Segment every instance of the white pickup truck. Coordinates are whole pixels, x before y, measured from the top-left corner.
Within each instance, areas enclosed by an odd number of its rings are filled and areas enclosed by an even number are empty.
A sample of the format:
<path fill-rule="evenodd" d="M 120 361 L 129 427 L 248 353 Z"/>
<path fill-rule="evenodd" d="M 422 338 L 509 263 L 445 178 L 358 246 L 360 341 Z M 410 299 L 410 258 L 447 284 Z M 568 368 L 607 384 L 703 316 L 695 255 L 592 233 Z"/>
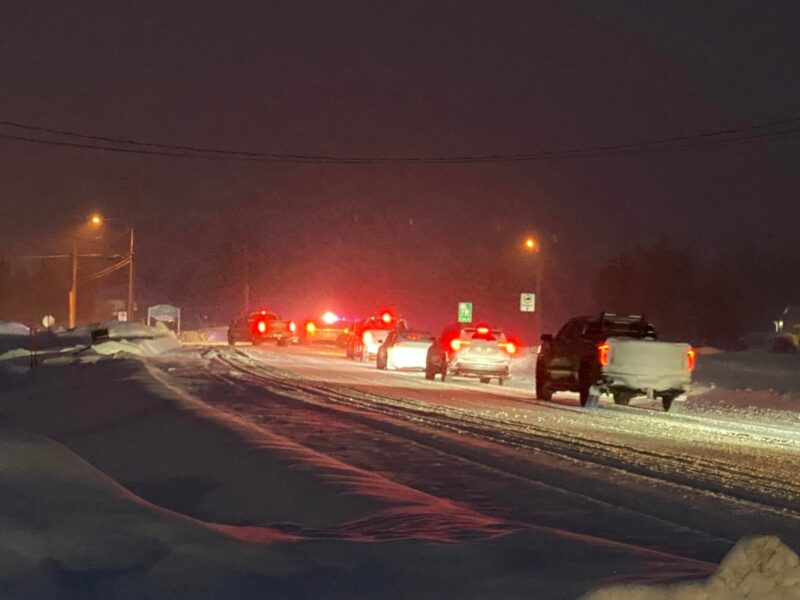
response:
<path fill-rule="evenodd" d="M 686 392 L 696 360 L 695 351 L 687 344 L 656 341 L 656 329 L 640 315 L 620 316 L 603 312 L 599 317 L 576 317 L 565 324 L 556 336 L 544 335 L 536 366 L 536 394 L 538 399 L 550 400 L 556 391 L 578 391 L 582 406 L 595 406 L 602 394 L 612 394 L 616 404 L 627 405 L 633 397 L 646 395 L 650 398 L 661 398 L 663 410 L 669 410 L 675 398 Z"/>

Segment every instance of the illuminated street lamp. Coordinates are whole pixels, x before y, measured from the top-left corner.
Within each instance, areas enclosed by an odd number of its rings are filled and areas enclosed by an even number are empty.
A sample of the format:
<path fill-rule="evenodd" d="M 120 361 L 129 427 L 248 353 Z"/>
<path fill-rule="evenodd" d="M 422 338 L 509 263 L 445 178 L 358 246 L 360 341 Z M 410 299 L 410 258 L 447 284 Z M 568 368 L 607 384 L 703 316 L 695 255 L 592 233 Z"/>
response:
<path fill-rule="evenodd" d="M 129 250 L 127 258 L 129 267 L 127 309 L 128 317 L 129 322 L 134 320 L 134 239 L 134 228 L 132 224 L 120 219 L 103 217 L 101 214 L 92 214 L 89 220 L 91 224 L 99 227 L 105 223 L 111 221 L 117 221 L 122 223 L 129 227 Z"/>
<path fill-rule="evenodd" d="M 536 237 L 529 235 L 524 240 L 522 244 L 524 251 L 531 255 L 536 255 L 536 265 L 535 276 L 536 280 L 535 291 L 535 305 L 534 310 L 539 336 L 542 332 L 542 291 L 543 289 L 544 257 L 541 251 L 541 245 Z"/>

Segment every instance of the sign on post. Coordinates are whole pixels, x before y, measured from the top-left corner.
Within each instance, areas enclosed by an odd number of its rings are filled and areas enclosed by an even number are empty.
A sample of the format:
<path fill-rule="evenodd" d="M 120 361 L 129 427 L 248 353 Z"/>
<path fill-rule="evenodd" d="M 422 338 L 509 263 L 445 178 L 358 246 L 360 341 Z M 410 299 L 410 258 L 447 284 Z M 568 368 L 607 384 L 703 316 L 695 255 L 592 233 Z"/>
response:
<path fill-rule="evenodd" d="M 535 299 L 536 301 L 535 293 L 522 293 L 520 296 L 520 312 L 535 312 Z"/>
<path fill-rule="evenodd" d="M 468 323 L 472 322 L 473 306 L 471 302 L 460 302 L 458 305 L 458 322 L 464 323 Z"/>
<path fill-rule="evenodd" d="M 118 311 L 117 314 L 117 320 L 121 322 L 127 322 L 128 318 L 128 314 L 127 311 Z"/>
<path fill-rule="evenodd" d="M 152 326 L 154 322 L 161 322 L 177 333 L 180 333 L 181 309 L 175 306 L 164 304 L 149 307 L 147 313 L 147 325 Z"/>

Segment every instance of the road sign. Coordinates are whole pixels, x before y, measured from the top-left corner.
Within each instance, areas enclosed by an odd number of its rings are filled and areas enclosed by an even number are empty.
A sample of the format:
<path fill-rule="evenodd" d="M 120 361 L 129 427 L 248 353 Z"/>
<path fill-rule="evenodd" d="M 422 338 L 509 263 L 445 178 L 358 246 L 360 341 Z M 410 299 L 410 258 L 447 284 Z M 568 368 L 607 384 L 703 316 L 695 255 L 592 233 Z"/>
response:
<path fill-rule="evenodd" d="M 473 306 L 471 302 L 460 302 L 458 305 L 458 322 L 467 323 L 472 322 Z"/>
<path fill-rule="evenodd" d="M 520 312 L 535 312 L 535 293 L 522 293 L 520 296 Z"/>
<path fill-rule="evenodd" d="M 118 311 L 117 314 L 117 320 L 122 322 L 126 322 L 127 320 L 127 311 Z"/>

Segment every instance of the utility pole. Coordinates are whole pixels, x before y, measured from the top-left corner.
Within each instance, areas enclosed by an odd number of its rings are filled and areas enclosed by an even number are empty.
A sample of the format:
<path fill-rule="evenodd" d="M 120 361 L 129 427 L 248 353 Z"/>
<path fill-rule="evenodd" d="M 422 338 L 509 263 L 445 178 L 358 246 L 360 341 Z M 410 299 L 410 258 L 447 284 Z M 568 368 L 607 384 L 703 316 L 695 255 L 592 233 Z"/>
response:
<path fill-rule="evenodd" d="M 73 237 L 72 240 L 71 267 L 71 288 L 69 294 L 69 328 L 72 329 L 76 326 L 77 300 L 77 281 L 78 263 L 77 238 Z"/>
<path fill-rule="evenodd" d="M 129 251 L 129 266 L 128 289 L 127 307 L 128 315 L 128 319 L 131 323 L 135 320 L 134 309 L 134 228 L 132 223 L 130 228 Z"/>

